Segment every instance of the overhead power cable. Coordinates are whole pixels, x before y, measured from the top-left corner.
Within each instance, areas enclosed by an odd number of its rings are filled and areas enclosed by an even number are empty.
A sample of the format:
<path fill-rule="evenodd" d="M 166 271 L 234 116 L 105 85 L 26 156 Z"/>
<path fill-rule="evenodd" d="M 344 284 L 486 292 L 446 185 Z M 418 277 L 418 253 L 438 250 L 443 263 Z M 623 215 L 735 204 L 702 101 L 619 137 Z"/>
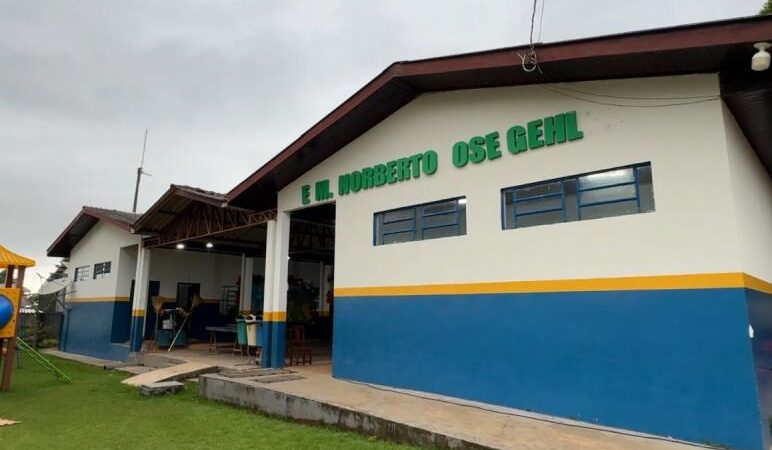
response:
<path fill-rule="evenodd" d="M 646 104 L 627 104 L 610 102 L 595 100 L 584 98 L 578 95 L 574 95 L 570 93 L 561 91 L 544 85 L 537 85 L 541 88 L 550 92 L 570 98 L 590 103 L 607 106 L 631 108 L 657 108 L 690 105 L 713 101 L 717 100 L 721 97 L 717 95 L 710 97 L 687 101 L 670 103 Z"/>

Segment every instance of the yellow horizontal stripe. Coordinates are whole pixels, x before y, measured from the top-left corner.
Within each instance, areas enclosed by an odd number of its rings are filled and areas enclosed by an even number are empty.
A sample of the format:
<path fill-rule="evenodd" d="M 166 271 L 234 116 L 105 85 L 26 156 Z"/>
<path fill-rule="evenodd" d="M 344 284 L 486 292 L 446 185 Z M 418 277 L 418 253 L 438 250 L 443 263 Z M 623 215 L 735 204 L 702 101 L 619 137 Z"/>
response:
<path fill-rule="evenodd" d="M 376 296 L 481 294 L 559 292 L 649 290 L 686 289 L 729 288 L 746 287 L 768 293 L 772 293 L 772 285 L 768 283 L 740 272 L 718 273 L 627 277 L 555 280 L 521 281 L 444 284 L 338 288 L 334 289 L 336 297 Z"/>
<path fill-rule="evenodd" d="M 263 317 L 263 321 L 280 322 L 286 322 L 286 311 L 275 311 L 273 312 L 264 312 Z"/>
<path fill-rule="evenodd" d="M 130 300 L 128 296 L 96 296 L 94 297 L 72 297 L 66 298 L 66 302 L 76 303 L 99 302 L 129 302 Z"/>
<path fill-rule="evenodd" d="M 763 280 L 747 274 L 743 274 L 744 284 L 746 288 L 754 290 L 772 295 L 772 283 Z"/>
<path fill-rule="evenodd" d="M 242 310 L 244 311 L 239 311 L 239 314 L 243 316 L 250 315 L 251 313 L 251 311 L 247 310 Z"/>
<path fill-rule="evenodd" d="M 145 310 L 141 309 L 133 309 L 132 312 L 132 317 L 144 317 L 145 315 Z"/>

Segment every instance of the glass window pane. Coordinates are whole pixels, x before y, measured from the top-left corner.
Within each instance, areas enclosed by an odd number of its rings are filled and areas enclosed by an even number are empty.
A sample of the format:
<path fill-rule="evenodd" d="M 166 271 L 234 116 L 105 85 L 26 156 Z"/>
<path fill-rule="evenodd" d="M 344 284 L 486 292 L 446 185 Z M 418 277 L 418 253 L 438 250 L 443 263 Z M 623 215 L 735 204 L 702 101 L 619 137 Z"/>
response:
<path fill-rule="evenodd" d="M 574 221 L 578 220 L 577 208 L 576 189 L 576 179 L 571 178 L 564 181 L 565 201 L 565 205 L 566 221 Z"/>
<path fill-rule="evenodd" d="M 638 168 L 639 193 L 640 199 L 640 212 L 650 212 L 655 210 L 651 166 L 649 165 Z"/>
<path fill-rule="evenodd" d="M 381 233 L 389 233 L 409 231 L 413 231 L 415 227 L 413 219 L 403 221 L 388 223 L 384 224 Z"/>
<path fill-rule="evenodd" d="M 530 226 L 550 224 L 564 222 L 562 211 L 554 211 L 552 212 L 543 213 L 524 216 L 519 216 L 517 219 L 517 228 L 529 227 Z"/>
<path fill-rule="evenodd" d="M 451 212 L 455 212 L 457 208 L 458 202 L 457 200 L 452 200 L 447 202 L 437 203 L 429 205 L 423 207 L 423 214 L 424 216 Z"/>
<path fill-rule="evenodd" d="M 412 232 L 408 232 L 388 235 L 384 235 L 382 242 L 384 244 L 391 244 L 396 243 L 414 241 L 414 233 Z"/>
<path fill-rule="evenodd" d="M 530 200 L 517 202 L 515 205 L 517 215 L 535 211 L 540 211 L 557 208 L 561 208 L 561 196 L 553 196 L 555 197 L 537 198 Z"/>
<path fill-rule="evenodd" d="M 581 207 L 581 219 L 584 220 L 624 215 L 638 213 L 638 208 L 637 203 L 634 199 L 630 201 L 598 205 L 583 207 Z"/>
<path fill-rule="evenodd" d="M 432 228 L 423 230 L 423 234 L 422 238 L 423 240 L 454 236 L 458 235 L 457 227 L 454 225 L 452 226 L 443 227 L 437 228 Z"/>
<path fill-rule="evenodd" d="M 422 218 L 422 224 L 424 228 L 429 227 L 439 226 L 446 225 L 456 225 L 457 221 L 457 214 L 454 210 L 452 213 L 426 217 Z"/>
<path fill-rule="evenodd" d="M 616 200 L 626 198 L 635 198 L 635 187 L 634 183 L 629 185 L 625 185 L 580 192 L 580 201 L 582 205 L 592 203 Z"/>
<path fill-rule="evenodd" d="M 414 208 L 407 208 L 398 210 L 390 211 L 383 213 L 383 222 L 385 223 L 414 218 Z"/>
<path fill-rule="evenodd" d="M 585 175 L 578 177 L 579 183 L 579 188 L 582 190 L 621 183 L 629 183 L 634 181 L 634 176 L 632 168 L 627 168 L 623 169 L 617 169 Z"/>
<path fill-rule="evenodd" d="M 503 192 L 504 200 L 504 206 L 503 225 L 505 229 L 515 228 L 514 219 L 514 190 L 508 190 Z"/>
<path fill-rule="evenodd" d="M 516 198 L 518 201 L 529 198 L 551 194 L 559 194 L 561 190 L 560 185 L 560 181 L 555 181 L 542 184 L 534 185 L 515 189 Z"/>

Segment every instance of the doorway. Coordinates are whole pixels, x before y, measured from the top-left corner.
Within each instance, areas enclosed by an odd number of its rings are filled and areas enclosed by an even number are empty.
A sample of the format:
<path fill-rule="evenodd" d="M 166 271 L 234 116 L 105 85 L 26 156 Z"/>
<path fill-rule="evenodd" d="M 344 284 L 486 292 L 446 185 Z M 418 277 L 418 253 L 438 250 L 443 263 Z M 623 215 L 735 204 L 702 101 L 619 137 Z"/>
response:
<path fill-rule="evenodd" d="M 313 349 L 314 363 L 330 363 L 332 357 L 334 268 L 335 258 L 335 203 L 331 203 L 302 209 L 291 213 L 288 276 L 287 307 L 287 321 L 288 339 L 301 333 L 305 340 L 305 345 Z M 287 345 L 288 350 L 294 345 L 289 339 Z M 292 356 L 289 351 L 287 357 Z"/>

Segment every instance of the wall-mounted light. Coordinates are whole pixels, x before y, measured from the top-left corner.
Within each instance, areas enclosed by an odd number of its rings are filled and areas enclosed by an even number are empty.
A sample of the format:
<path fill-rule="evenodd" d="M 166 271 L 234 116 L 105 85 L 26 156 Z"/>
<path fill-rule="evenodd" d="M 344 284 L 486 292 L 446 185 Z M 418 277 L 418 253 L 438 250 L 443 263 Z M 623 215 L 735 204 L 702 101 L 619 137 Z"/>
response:
<path fill-rule="evenodd" d="M 181 250 L 185 249 L 185 244 L 183 243 L 179 243 L 177 244 L 176 245 L 176 249 Z"/>
<path fill-rule="evenodd" d="M 214 246 L 215 245 L 211 242 L 207 242 L 205 245 L 207 249 L 212 249 Z"/>
<path fill-rule="evenodd" d="M 758 51 L 753 55 L 752 60 L 751 67 L 753 71 L 762 71 L 767 70 L 770 66 L 770 53 L 767 52 L 766 49 L 772 46 L 769 42 L 760 42 L 753 45 Z"/>

